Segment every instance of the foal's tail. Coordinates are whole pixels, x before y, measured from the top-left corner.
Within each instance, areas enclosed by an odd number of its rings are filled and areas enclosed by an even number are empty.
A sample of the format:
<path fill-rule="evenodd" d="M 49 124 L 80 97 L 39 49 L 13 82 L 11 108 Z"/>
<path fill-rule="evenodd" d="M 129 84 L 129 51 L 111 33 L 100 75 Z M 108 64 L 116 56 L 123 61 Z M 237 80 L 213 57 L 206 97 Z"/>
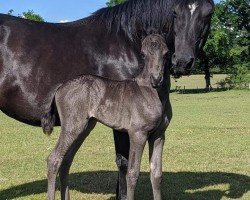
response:
<path fill-rule="evenodd" d="M 41 124 L 44 134 L 49 135 L 53 132 L 53 127 L 55 126 L 56 120 L 56 110 L 55 99 L 53 99 L 52 104 L 51 104 L 49 112 L 45 113 L 42 117 L 41 122 Z"/>

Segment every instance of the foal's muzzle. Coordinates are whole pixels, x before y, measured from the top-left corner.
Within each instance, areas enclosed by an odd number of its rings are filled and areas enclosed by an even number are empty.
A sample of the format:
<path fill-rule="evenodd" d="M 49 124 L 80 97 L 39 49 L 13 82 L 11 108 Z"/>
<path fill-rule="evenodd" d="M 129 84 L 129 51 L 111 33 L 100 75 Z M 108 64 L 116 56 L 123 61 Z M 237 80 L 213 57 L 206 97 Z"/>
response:
<path fill-rule="evenodd" d="M 160 78 L 155 78 L 152 76 L 150 76 L 150 78 L 151 84 L 153 88 L 158 88 L 162 86 L 163 82 L 163 76 L 158 77 Z"/>

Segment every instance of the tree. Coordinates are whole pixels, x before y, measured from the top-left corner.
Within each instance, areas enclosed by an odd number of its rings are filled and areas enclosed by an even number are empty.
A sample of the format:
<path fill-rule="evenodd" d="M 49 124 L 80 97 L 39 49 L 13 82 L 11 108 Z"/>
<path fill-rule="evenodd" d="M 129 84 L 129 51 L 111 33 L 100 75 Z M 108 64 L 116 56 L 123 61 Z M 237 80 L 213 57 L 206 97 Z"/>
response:
<path fill-rule="evenodd" d="M 105 4 L 109 7 L 111 7 L 122 3 L 126 1 L 127 0 L 110 0 Z"/>
<path fill-rule="evenodd" d="M 249 16 L 250 4 L 249 0 L 226 0 L 216 4 L 211 26 L 211 32 L 209 36 L 206 44 L 204 48 L 205 53 L 200 60 L 200 68 L 207 69 L 212 68 L 210 69 L 214 71 L 226 73 L 235 74 L 235 71 L 246 71 L 244 70 L 234 70 L 240 67 L 247 66 L 250 71 L 249 58 L 250 37 L 249 32 L 249 21 L 248 23 Z M 211 77 L 206 75 L 206 78 Z"/>
<path fill-rule="evenodd" d="M 23 12 L 21 17 L 23 17 L 23 18 L 35 21 L 44 22 L 44 19 L 38 14 L 37 14 L 32 10 L 28 10 L 27 12 Z"/>
<path fill-rule="evenodd" d="M 12 15 L 14 11 L 15 10 L 11 9 L 7 12 L 7 15 Z"/>
<path fill-rule="evenodd" d="M 36 14 L 33 10 L 29 10 L 26 12 L 21 13 L 23 14 L 18 14 L 18 17 L 27 19 L 35 21 L 44 22 L 44 19 L 38 14 Z M 13 15 L 14 11 L 13 9 L 10 10 L 6 13 L 9 15 Z"/>

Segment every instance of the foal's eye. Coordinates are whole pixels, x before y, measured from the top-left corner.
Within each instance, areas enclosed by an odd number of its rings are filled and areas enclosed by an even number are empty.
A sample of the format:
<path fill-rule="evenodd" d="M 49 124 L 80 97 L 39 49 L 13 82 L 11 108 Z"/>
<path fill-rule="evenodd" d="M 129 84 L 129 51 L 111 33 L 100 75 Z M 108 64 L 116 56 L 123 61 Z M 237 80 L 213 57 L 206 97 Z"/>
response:
<path fill-rule="evenodd" d="M 141 57 L 144 61 L 145 57 L 145 54 L 143 53 L 141 53 Z"/>
<path fill-rule="evenodd" d="M 155 49 L 155 48 L 159 48 L 157 47 L 159 46 L 157 42 L 153 42 L 151 45 L 151 47 Z"/>

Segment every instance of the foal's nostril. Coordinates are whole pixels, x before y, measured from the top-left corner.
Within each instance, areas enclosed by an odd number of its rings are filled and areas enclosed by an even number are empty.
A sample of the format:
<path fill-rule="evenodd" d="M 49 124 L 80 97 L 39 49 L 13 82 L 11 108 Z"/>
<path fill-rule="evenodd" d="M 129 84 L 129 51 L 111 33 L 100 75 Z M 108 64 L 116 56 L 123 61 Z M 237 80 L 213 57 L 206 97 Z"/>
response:
<path fill-rule="evenodd" d="M 194 58 L 191 58 L 189 62 L 188 63 L 186 68 L 189 70 L 192 68 L 194 62 Z"/>
<path fill-rule="evenodd" d="M 176 65 L 177 64 L 176 59 L 176 54 L 173 54 L 172 57 L 172 61 L 173 65 Z"/>

